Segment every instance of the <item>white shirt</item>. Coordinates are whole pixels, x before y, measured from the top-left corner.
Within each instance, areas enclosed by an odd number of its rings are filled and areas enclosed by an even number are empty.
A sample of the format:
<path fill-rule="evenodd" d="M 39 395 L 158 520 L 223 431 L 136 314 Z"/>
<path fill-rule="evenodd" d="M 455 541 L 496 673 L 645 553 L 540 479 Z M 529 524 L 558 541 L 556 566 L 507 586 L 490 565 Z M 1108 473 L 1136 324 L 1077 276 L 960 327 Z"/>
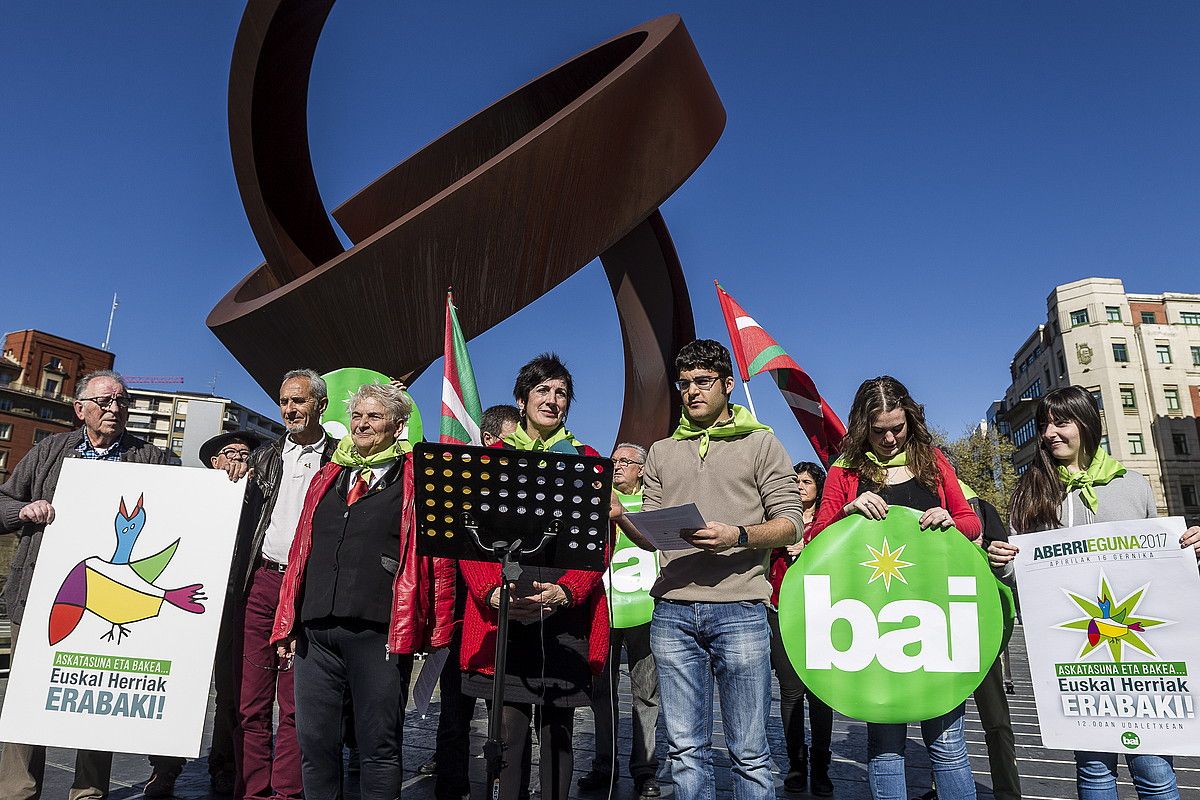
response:
<path fill-rule="evenodd" d="M 286 565 L 309 485 L 321 467 L 321 455 L 325 445 L 324 437 L 313 445 L 301 445 L 293 441 L 289 435 L 285 440 L 282 455 L 281 478 L 270 520 L 264 536 L 262 551 L 263 558 Z"/>

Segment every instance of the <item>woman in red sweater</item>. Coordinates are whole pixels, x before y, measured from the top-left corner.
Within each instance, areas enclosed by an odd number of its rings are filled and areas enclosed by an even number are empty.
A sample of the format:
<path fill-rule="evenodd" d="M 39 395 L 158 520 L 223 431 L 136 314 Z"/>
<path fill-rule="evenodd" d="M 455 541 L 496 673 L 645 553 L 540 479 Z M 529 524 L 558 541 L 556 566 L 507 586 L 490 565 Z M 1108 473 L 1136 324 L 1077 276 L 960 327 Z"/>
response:
<path fill-rule="evenodd" d="M 955 473 L 947 458 L 934 446 L 922 410 L 901 383 L 888 375 L 866 381 L 859 388 L 852 404 L 847 435 L 842 446 L 842 454 L 829 471 L 817 517 L 804 536 L 809 542 L 830 524 L 854 512 L 878 521 L 886 517 L 890 505 L 903 505 L 921 512 L 920 528 L 946 530 L 953 527 L 972 540 L 981 534 L 981 522 L 964 496 Z M 920 722 L 941 800 L 962 800 L 976 797 L 963 731 L 964 704 L 939 718 Z M 904 769 L 906 725 L 868 723 L 868 783 L 875 800 L 904 800 L 908 797 Z"/>
<path fill-rule="evenodd" d="M 601 673 L 607 656 L 609 623 L 601 572 L 544 569 L 541 581 L 534 581 L 535 594 L 510 599 L 503 732 L 506 750 L 501 775 L 501 800 L 516 800 L 529 779 L 529 761 L 524 752 L 534 705 L 539 706 L 541 797 L 567 800 L 574 766 L 572 748 L 574 708 L 588 705 L 592 676 Z M 572 376 L 555 354 L 542 354 L 523 366 L 518 375 L 513 393 L 522 415 L 521 425 L 498 446 L 596 456 L 598 452 L 576 441 L 563 424 L 573 396 Z M 501 576 L 499 563 L 460 561 L 460 570 L 470 594 L 465 608 L 461 654 L 463 694 L 491 699 L 494 676 L 494 654 Z"/>

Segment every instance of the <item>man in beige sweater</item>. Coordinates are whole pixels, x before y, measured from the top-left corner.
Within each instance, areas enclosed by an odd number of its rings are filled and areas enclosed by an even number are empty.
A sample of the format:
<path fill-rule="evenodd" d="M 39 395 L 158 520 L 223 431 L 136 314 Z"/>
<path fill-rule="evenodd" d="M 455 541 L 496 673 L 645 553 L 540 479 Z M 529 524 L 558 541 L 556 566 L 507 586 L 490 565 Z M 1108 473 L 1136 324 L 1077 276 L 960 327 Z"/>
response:
<path fill-rule="evenodd" d="M 651 647 L 659 669 L 661 704 L 666 727 L 675 795 L 689 800 L 716 796 L 711 761 L 713 679 L 719 691 L 725 738 L 732 763 L 735 795 L 742 800 L 774 798 L 766 729 L 771 694 L 770 635 L 765 608 L 772 592 L 766 575 L 771 548 L 796 542 L 802 529 L 800 498 L 787 452 L 769 428 L 759 423 L 746 409 L 729 403 L 734 384 L 729 351 L 716 341 L 700 339 L 683 347 L 676 360 L 684 412 L 676 432 L 651 446 L 645 465 L 644 511 L 696 503 L 707 526 L 686 536 L 691 548 L 660 553 L 661 573 L 650 593 L 657 599 L 651 626 Z M 630 536 L 646 547 L 647 543 L 633 531 Z"/>

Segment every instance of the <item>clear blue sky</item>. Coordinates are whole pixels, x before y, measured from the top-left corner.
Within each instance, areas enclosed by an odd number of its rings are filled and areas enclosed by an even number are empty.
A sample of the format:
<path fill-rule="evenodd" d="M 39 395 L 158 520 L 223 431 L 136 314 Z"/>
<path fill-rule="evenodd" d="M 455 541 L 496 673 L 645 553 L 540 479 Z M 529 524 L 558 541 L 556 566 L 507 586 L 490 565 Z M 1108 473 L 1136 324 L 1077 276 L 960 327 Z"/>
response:
<path fill-rule="evenodd" d="M 641 21 L 671 11 L 681 12 L 728 112 L 728 128 L 709 159 L 663 208 L 688 276 L 700 335 L 726 339 L 711 283 L 715 277 L 794 355 L 843 417 L 860 380 L 886 371 L 905 381 L 935 424 L 955 434 L 977 419 L 1006 386 L 1012 353 L 1045 314 L 1045 298 L 1054 285 L 1092 275 L 1122 278 L 1130 292 L 1199 291 L 1200 199 L 1200 6 L 1193 3 L 1062 2 L 900 3 L 403 3 L 356 0 L 335 6 L 318 49 L 310 98 L 310 134 L 318 181 L 330 208 L 457 122 L 553 65 Z M 114 290 L 122 298 L 111 340 L 119 370 L 135 375 L 183 375 L 189 390 L 205 391 L 216 373 L 217 391 L 268 413 L 273 405 L 203 325 L 215 302 L 262 258 L 242 211 L 229 157 L 226 112 L 228 67 L 242 3 L 52 3 L 7 1 L 0 33 L 0 261 L 4 331 L 33 327 L 99 345 Z M 470 343 L 485 404 L 507 400 L 516 368 L 527 357 L 552 345 L 577 376 L 578 399 L 569 422 L 579 437 L 604 449 L 615 434 L 623 388 L 619 333 L 603 271 L 593 263 L 536 305 Z M 798 459 L 812 454 L 768 377 L 751 382 L 759 411 Z M 428 419 L 438 413 L 440 362 L 413 389 Z"/>

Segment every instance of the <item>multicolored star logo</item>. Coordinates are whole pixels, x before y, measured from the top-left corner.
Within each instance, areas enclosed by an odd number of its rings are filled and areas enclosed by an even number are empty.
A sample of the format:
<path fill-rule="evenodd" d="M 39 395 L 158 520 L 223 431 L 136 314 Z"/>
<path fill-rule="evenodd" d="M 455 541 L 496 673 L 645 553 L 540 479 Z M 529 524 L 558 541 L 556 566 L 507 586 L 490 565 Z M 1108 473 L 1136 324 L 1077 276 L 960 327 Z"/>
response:
<path fill-rule="evenodd" d="M 867 582 L 872 583 L 876 580 L 882 578 L 885 586 L 885 592 L 890 591 L 890 583 L 893 578 L 907 585 L 907 581 L 902 573 L 902 569 L 913 566 L 912 563 L 901 560 L 900 557 L 907 545 L 902 545 L 894 551 L 890 549 L 887 539 L 884 537 L 880 551 L 869 545 L 865 545 L 873 556 L 872 560 L 860 562 L 861 566 L 870 567 L 873 571 Z"/>
<path fill-rule="evenodd" d="M 1086 638 L 1077 657 L 1082 659 L 1106 648 L 1113 662 L 1122 662 L 1126 647 L 1131 647 L 1153 658 L 1159 656 L 1143 636 L 1148 629 L 1173 624 L 1174 621 L 1137 614 L 1137 609 L 1147 595 L 1148 583 L 1121 599 L 1115 600 L 1116 595 L 1106 576 L 1101 570 L 1096 602 L 1063 588 L 1064 592 L 1085 615 L 1053 626 L 1058 629 L 1086 632 Z"/>

